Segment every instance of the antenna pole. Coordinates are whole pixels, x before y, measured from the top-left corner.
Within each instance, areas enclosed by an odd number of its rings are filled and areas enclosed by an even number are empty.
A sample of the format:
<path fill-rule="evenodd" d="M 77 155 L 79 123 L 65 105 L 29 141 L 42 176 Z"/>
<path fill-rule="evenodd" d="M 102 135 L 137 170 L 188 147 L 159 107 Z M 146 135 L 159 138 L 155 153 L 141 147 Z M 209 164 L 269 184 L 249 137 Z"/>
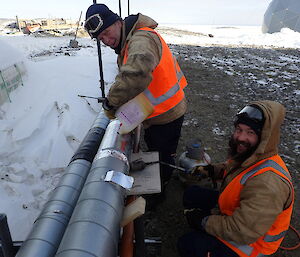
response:
<path fill-rule="evenodd" d="M 119 0 L 119 16 L 122 17 L 121 12 L 121 0 Z"/>
<path fill-rule="evenodd" d="M 99 40 L 97 37 L 97 42 L 98 58 L 99 67 L 100 77 L 100 87 L 102 94 L 103 99 L 105 96 L 105 88 L 104 84 L 103 67 L 102 62 L 101 45 Z M 93 0 L 93 4 L 96 4 L 96 0 Z"/>

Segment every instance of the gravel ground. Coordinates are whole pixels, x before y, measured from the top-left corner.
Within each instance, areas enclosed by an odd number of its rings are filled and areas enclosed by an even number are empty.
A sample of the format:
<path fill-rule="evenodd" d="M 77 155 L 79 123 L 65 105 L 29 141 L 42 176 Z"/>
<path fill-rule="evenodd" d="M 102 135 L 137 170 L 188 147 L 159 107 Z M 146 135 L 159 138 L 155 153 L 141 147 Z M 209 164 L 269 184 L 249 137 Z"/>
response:
<path fill-rule="evenodd" d="M 216 46 L 210 47 L 171 45 L 171 49 L 177 58 L 189 84 L 185 90 L 188 103 L 188 108 L 182 130 L 182 134 L 177 151 L 178 156 L 186 150 L 185 145 L 193 138 L 200 138 L 213 162 L 223 162 L 226 158 L 227 146 L 229 137 L 232 132 L 233 117 L 245 104 L 253 100 L 275 100 L 285 105 L 287 112 L 285 122 L 282 127 L 282 138 L 279 150 L 292 175 L 296 196 L 292 225 L 300 232 L 299 216 L 300 208 L 299 200 L 300 196 L 299 184 L 300 152 L 300 140 L 299 136 L 300 128 L 300 53 L 298 49 L 269 49 L 250 47 L 249 48 Z M 147 257 L 178 257 L 176 246 L 177 238 L 189 230 L 183 214 L 182 199 L 184 187 L 178 176 L 176 170 L 167 188 L 165 200 L 157 206 L 155 211 L 147 212 L 144 216 L 145 238 L 158 237 L 162 239 L 162 244 L 147 244 Z M 280 250 L 272 257 L 300 257 L 300 248 L 293 251 Z M 284 246 L 295 246 L 299 241 L 293 233 L 289 233 L 283 243 Z M 46 51 L 37 55 L 31 55 L 32 58 L 55 54 L 74 55 L 73 51 L 65 53 L 66 49 L 60 49 L 54 53 Z M 183 31 L 174 30 L 170 31 L 176 35 Z M 200 33 L 192 33 L 198 36 L 204 36 Z"/>
<path fill-rule="evenodd" d="M 233 117 L 237 111 L 250 101 L 255 100 L 273 100 L 283 103 L 287 110 L 285 122 L 282 127 L 282 138 L 279 150 L 292 175 L 296 193 L 296 198 L 292 224 L 300 232 L 299 215 L 295 215 L 300 211 L 299 197 L 300 140 L 299 136 L 300 128 L 300 79 L 299 75 L 300 67 L 300 52 L 295 49 L 273 49 L 251 48 L 221 47 L 204 47 L 171 45 L 172 52 L 176 55 L 189 83 L 185 91 L 188 102 L 188 109 L 184 123 L 177 153 L 179 155 L 183 152 L 188 141 L 193 138 L 200 138 L 213 162 L 220 162 L 226 160 L 227 145 L 228 139 L 232 131 Z M 147 256 L 177 257 L 176 243 L 178 237 L 189 230 L 183 215 L 182 202 L 183 185 L 178 178 L 179 173 L 175 172 L 167 188 L 166 199 L 153 211 L 145 214 L 145 225 L 146 237 L 159 236 L 163 240 L 161 245 L 147 245 Z M 285 256 L 292 257 L 300 256 L 300 248 L 293 251 L 280 250 L 272 256 L 281 257 Z M 286 246 L 292 246 L 298 243 L 298 238 L 290 232 L 282 244 Z"/>

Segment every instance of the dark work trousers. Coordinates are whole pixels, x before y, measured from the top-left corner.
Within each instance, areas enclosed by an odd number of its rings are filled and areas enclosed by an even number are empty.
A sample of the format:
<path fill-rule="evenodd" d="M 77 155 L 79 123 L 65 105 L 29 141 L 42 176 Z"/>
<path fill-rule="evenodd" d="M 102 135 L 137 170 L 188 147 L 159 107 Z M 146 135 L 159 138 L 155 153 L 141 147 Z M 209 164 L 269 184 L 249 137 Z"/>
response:
<path fill-rule="evenodd" d="M 181 257 L 207 257 L 208 252 L 210 253 L 210 257 L 238 257 L 238 255 L 215 237 L 210 235 L 204 231 L 195 230 L 180 237 L 177 244 L 178 250 Z M 183 197 L 183 204 L 185 209 L 197 208 L 205 210 L 210 210 L 216 206 L 218 199 L 219 193 L 215 190 L 199 187 L 201 186 L 191 186 L 185 190 Z"/>
<path fill-rule="evenodd" d="M 146 129 L 145 128 L 145 132 L 144 139 L 147 145 L 149 151 L 158 151 L 159 153 L 160 161 L 162 161 L 170 164 L 175 165 L 175 156 L 178 144 L 179 139 L 181 134 L 181 129 L 184 118 L 184 116 L 181 117 L 169 123 L 161 125 L 153 125 Z M 169 181 L 172 175 L 173 168 L 165 165 L 160 165 L 160 172 L 162 185 L 163 189 L 165 184 Z"/>

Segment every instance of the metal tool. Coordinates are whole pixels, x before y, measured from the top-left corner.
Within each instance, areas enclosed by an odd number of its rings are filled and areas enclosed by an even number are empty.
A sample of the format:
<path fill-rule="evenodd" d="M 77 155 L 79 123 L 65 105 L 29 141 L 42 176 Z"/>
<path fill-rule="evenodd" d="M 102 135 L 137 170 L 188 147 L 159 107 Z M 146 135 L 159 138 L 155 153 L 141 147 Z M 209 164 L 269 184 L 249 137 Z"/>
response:
<path fill-rule="evenodd" d="M 81 95 L 77 95 L 80 97 L 87 98 L 96 99 L 98 103 L 101 103 L 105 101 L 105 97 L 97 97 L 89 96 Z"/>
<path fill-rule="evenodd" d="M 182 167 L 171 164 L 161 161 L 145 162 L 140 158 L 130 163 L 130 170 L 133 171 L 139 171 L 144 169 L 149 165 L 157 164 L 157 163 L 171 167 L 175 169 L 177 169 L 185 172 L 186 170 L 183 168 Z"/>

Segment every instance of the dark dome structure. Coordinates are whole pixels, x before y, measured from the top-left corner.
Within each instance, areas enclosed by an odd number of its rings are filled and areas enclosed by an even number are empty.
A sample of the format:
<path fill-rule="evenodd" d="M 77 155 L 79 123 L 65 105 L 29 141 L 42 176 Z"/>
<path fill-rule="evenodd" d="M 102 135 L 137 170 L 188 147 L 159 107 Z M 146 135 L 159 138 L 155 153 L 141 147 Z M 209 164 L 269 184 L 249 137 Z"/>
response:
<path fill-rule="evenodd" d="M 269 5 L 265 13 L 262 28 L 263 33 L 270 33 L 279 32 L 283 28 L 289 28 L 295 31 L 300 32 L 300 0 L 273 0 Z"/>

